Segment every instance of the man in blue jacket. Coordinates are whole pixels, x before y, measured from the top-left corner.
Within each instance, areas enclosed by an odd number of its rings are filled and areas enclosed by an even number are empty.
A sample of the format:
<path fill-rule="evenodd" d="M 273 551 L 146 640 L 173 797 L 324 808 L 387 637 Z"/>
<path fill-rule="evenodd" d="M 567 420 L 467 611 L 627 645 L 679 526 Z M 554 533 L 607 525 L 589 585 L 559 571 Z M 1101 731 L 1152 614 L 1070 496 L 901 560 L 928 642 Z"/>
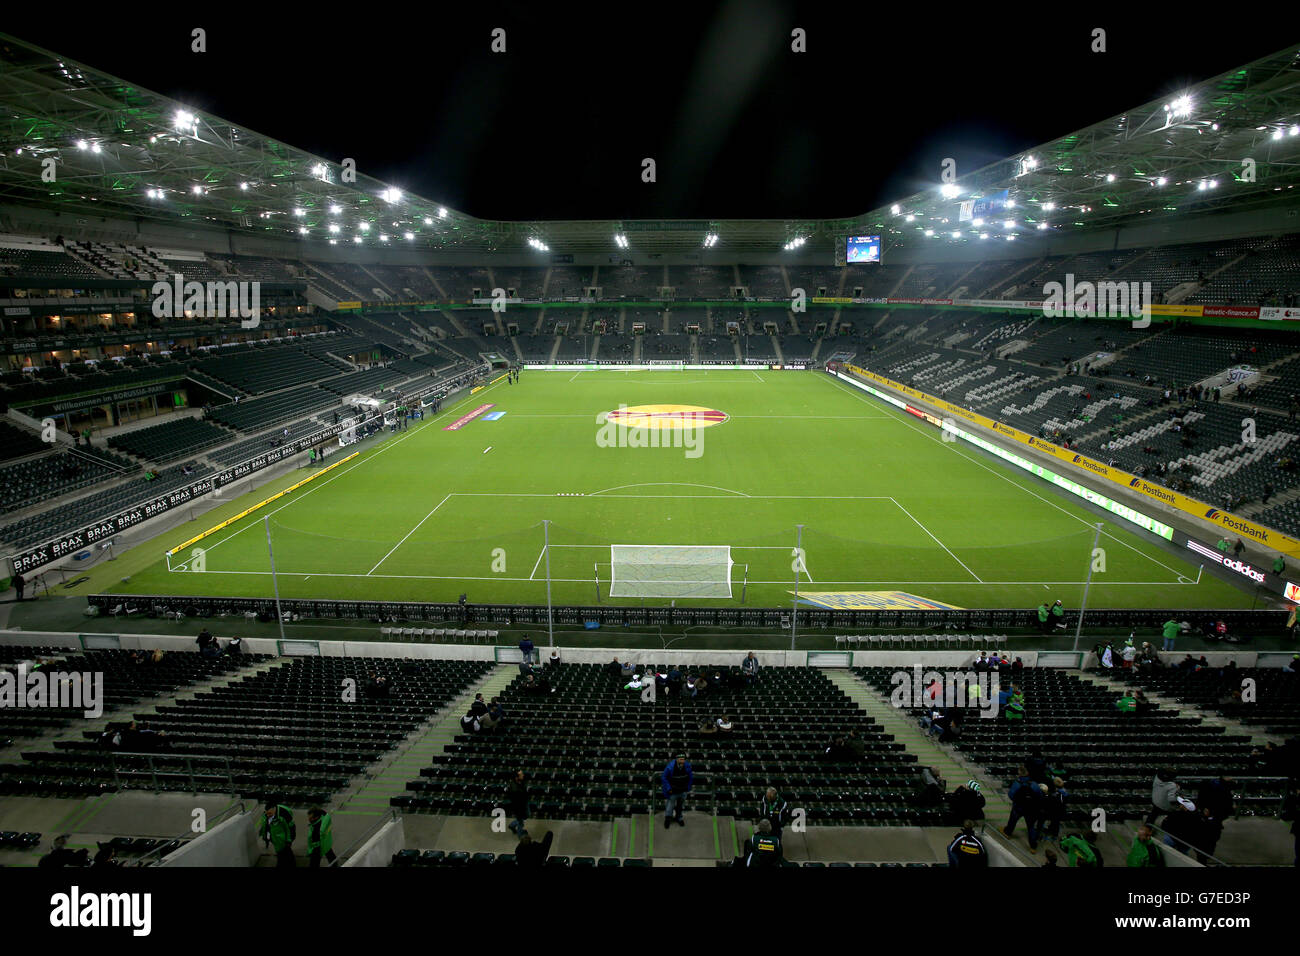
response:
<path fill-rule="evenodd" d="M 527 664 L 531 664 L 533 659 L 534 644 L 526 634 L 518 644 L 523 656 L 523 662 Z"/>
<path fill-rule="evenodd" d="M 662 777 L 662 786 L 663 794 L 666 799 L 665 822 L 665 829 L 669 828 L 675 817 L 677 824 L 684 826 L 683 813 L 685 800 L 693 786 L 693 772 L 691 764 L 687 760 L 685 754 L 679 754 L 665 767 Z"/>

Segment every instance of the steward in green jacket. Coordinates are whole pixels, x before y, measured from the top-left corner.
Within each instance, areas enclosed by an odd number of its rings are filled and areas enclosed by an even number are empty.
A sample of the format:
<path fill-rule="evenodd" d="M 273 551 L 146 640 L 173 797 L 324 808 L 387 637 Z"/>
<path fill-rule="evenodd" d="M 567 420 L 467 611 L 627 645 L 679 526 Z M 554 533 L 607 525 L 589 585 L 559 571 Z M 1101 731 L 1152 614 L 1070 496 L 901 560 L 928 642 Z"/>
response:
<path fill-rule="evenodd" d="M 319 867 L 322 855 L 332 864 L 337 858 L 332 849 L 332 816 L 316 806 L 308 811 L 309 828 L 308 837 L 308 853 L 311 867 Z"/>
<path fill-rule="evenodd" d="M 274 849 L 278 859 L 277 867 L 296 867 L 292 844 L 296 836 L 296 827 L 291 809 L 268 801 L 263 817 L 259 820 L 258 835 L 266 845 Z"/>
<path fill-rule="evenodd" d="M 1162 850 L 1153 838 L 1151 829 L 1145 826 L 1139 826 L 1137 836 L 1127 858 L 1127 867 L 1161 867 L 1165 865 Z"/>

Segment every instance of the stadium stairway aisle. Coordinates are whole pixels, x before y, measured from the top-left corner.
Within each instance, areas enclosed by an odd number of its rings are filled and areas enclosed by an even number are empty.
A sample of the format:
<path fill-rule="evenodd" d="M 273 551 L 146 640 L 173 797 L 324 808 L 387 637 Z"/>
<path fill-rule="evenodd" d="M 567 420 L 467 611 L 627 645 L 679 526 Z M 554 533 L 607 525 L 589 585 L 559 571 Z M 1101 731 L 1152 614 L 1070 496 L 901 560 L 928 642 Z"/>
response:
<path fill-rule="evenodd" d="M 991 831 L 1003 825 L 1010 814 L 1010 805 L 997 780 L 990 777 L 981 769 L 972 767 L 960 760 L 957 752 L 937 743 L 935 739 L 925 734 L 917 724 L 900 712 L 850 671 L 826 670 L 829 679 L 911 754 L 915 755 L 920 765 L 936 767 L 949 789 L 972 779 L 977 780 L 986 799 L 985 813 L 987 829 Z M 1028 854 L 1022 826 L 1018 832 L 1016 840 L 1008 841 L 999 837 L 1004 844 L 1014 848 L 1025 865 L 1041 866 L 1043 856 Z"/>
<path fill-rule="evenodd" d="M 1288 824 L 1269 816 L 1235 816 L 1225 821 L 1224 831 L 1215 852 L 1216 857 L 1231 865 L 1285 865 L 1291 858 L 1289 849 L 1293 843 Z M 1161 707 L 1200 718 L 1204 723 L 1223 726 L 1228 733 L 1247 735 L 1253 744 L 1261 746 L 1266 742 L 1283 743 L 1282 738 L 1265 733 L 1261 727 L 1245 724 L 1220 714 L 1182 702 L 1148 688 L 1142 688 L 1146 697 Z M 1134 686 L 1095 672 L 1079 671 L 1080 680 L 1115 691 L 1117 698 L 1131 692 Z M 1131 823 L 1127 828 L 1121 827 L 1113 839 L 1115 852 L 1120 860 L 1127 853 L 1131 840 L 1125 830 L 1131 831 L 1136 824 Z M 1106 860 L 1111 861 L 1112 847 L 1099 840 Z"/>
<path fill-rule="evenodd" d="M 1252 726 L 1203 708 L 1192 706 L 1149 688 L 1143 687 L 1143 692 L 1148 699 L 1164 708 L 1172 709 L 1181 713 L 1189 711 L 1205 723 L 1224 727 L 1231 733 L 1249 736 L 1252 744 L 1260 746 L 1269 741 L 1279 744 L 1284 743 L 1283 738 L 1268 734 L 1260 726 Z M 1114 691 L 1118 698 L 1134 691 L 1134 686 L 1098 673 L 1080 671 L 1078 675 L 1081 680 Z"/>
<path fill-rule="evenodd" d="M 391 796 L 405 791 L 407 781 L 419 778 L 420 769 L 430 765 L 434 756 L 443 752 L 445 748 L 461 730 L 458 719 L 468 711 L 476 693 L 481 693 L 488 702 L 506 688 L 517 673 L 516 666 L 503 664 L 496 667 L 483 682 L 473 687 L 415 731 L 399 746 L 388 753 L 340 798 L 335 815 L 373 817 L 387 813 Z"/>

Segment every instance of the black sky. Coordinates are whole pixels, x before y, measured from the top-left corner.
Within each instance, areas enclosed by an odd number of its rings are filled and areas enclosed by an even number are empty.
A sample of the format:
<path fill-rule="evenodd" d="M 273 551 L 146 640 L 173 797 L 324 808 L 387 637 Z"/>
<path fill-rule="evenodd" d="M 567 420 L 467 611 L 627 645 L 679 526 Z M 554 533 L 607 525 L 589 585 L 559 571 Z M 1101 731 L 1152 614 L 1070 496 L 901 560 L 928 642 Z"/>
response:
<path fill-rule="evenodd" d="M 163 3 L 44 13 L 27 4 L 7 11 L 0 29 L 254 130 L 337 161 L 350 155 L 370 175 L 478 217 L 503 219 L 832 217 L 856 215 L 937 182 L 941 160 L 953 156 L 959 175 L 1286 47 L 1300 36 L 1296 15 L 1275 10 L 1251 16 L 1160 13 L 1132 5 L 1052 12 L 1043 5 L 980 9 L 931 4 L 838 4 L 814 7 L 780 0 L 725 0 L 719 3 L 563 5 L 470 3 L 375 7 L 354 4 L 183 11 Z M 658 182 L 645 185 L 639 176 L 643 157 L 657 160 Z M 207 29 L 208 53 L 190 52 L 192 28 Z M 807 30 L 807 53 L 790 52 L 791 29 Z M 1106 29 L 1108 53 L 1091 53 L 1091 30 Z M 506 54 L 489 52 L 494 27 L 506 29 Z"/>

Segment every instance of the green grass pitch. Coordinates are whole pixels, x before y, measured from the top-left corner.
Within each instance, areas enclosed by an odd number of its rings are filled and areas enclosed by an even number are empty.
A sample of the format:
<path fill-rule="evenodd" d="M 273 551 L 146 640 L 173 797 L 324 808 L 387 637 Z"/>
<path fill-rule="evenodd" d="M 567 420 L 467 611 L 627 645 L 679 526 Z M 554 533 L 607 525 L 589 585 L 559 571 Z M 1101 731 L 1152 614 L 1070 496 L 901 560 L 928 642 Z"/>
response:
<path fill-rule="evenodd" d="M 168 564 L 161 554 L 215 521 L 200 521 L 140 546 L 159 556 L 112 589 L 125 592 L 270 597 L 272 590 L 263 518 L 269 514 L 281 597 L 442 602 L 467 594 L 472 603 L 544 603 L 548 562 L 553 602 L 591 604 L 598 595 L 606 604 L 667 605 L 665 598 L 609 598 L 610 544 L 727 545 L 732 549 L 731 596 L 676 603 L 788 606 L 794 589 L 796 528 L 802 524 L 805 573 L 798 573 L 803 591 L 900 590 L 961 607 L 1031 607 L 1056 597 L 1077 608 L 1091 556 L 1094 515 L 1037 479 L 995 463 L 963 443 L 944 443 L 937 430 L 820 372 L 764 371 L 524 371 L 520 384 L 494 384 L 199 543 L 201 563 L 179 554 Z M 1249 607 L 1251 595 L 1205 574 L 1197 584 L 1197 568 L 1114 518 L 1103 529 L 1104 569 L 1094 574 L 1091 607 Z M 622 406 L 666 403 L 701 406 L 726 413 L 727 420 L 701 431 L 698 457 L 679 447 L 600 447 L 598 415 Z M 495 421 L 475 420 L 456 432 L 443 427 L 467 411 L 488 402 L 507 414 Z M 550 549 L 543 549 L 543 519 L 549 521 Z"/>

